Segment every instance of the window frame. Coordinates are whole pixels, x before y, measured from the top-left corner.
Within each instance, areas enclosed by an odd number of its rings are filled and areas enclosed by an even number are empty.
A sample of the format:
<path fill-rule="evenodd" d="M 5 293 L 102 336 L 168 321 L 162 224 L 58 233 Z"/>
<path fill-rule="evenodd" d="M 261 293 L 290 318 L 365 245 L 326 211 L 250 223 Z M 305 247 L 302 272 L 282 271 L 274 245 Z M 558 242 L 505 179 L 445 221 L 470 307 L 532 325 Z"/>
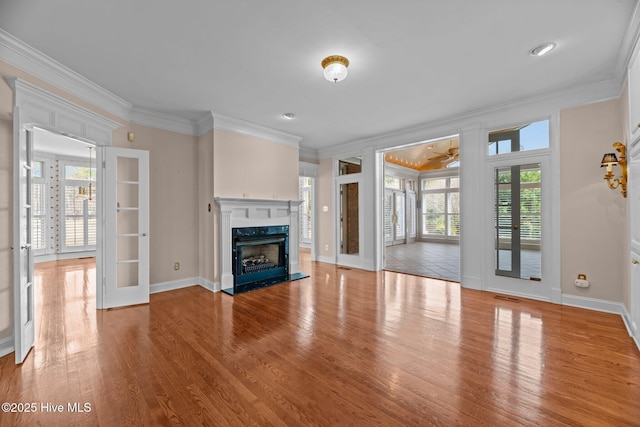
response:
<path fill-rule="evenodd" d="M 460 177 L 458 168 L 451 168 L 421 174 L 419 178 L 420 203 L 419 224 L 419 228 L 418 237 L 420 241 L 441 241 L 459 242 L 460 238 L 461 213 L 460 210 Z M 426 206 L 426 196 L 430 194 L 444 194 L 444 212 L 437 215 L 444 215 L 444 234 L 440 235 L 425 233 L 424 229 L 426 224 L 429 213 L 425 212 Z M 434 189 L 424 189 L 424 181 L 444 178 L 446 187 Z M 451 195 L 458 194 L 458 208 L 456 213 L 451 207 Z M 457 216 L 458 234 L 451 235 L 452 221 L 452 216 Z M 457 187 L 451 187 L 451 179 L 457 179 L 458 183 Z"/>

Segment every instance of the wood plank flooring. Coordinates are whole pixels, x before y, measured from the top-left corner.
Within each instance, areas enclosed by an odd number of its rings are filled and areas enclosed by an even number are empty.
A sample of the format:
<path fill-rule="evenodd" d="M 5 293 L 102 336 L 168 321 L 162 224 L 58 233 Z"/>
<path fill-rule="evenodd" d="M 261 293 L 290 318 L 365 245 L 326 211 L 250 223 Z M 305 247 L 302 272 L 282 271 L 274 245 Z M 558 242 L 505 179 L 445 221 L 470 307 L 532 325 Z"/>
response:
<path fill-rule="evenodd" d="M 302 253 L 302 269 L 312 277 L 232 297 L 222 293 L 212 293 L 198 286 L 152 295 L 149 305 L 113 310 L 95 311 L 95 267 L 91 259 L 40 264 L 37 268 L 37 343 L 22 366 L 15 366 L 13 353 L 0 359 L 0 402 L 36 403 L 35 413 L 0 412 L 0 426 L 55 426 L 85 425 L 331 426 L 457 426 L 638 426 L 640 422 L 640 357 L 619 316 L 527 300 L 517 302 L 495 299 L 493 294 L 461 289 L 458 284 L 387 272 L 374 273 L 309 262 L 308 253 Z M 69 412 L 69 402 L 86 411 Z M 63 412 L 51 412 L 55 405 L 63 405 Z"/>

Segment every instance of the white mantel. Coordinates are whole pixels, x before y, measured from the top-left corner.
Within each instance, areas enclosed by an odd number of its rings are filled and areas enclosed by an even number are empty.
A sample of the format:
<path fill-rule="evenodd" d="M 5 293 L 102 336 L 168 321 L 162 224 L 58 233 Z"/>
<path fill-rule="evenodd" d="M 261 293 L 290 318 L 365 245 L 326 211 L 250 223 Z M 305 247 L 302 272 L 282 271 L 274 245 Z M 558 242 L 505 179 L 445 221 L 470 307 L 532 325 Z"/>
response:
<path fill-rule="evenodd" d="M 221 271 L 221 289 L 233 288 L 234 280 L 232 269 L 232 228 L 247 227 L 255 227 L 285 225 L 289 225 L 289 274 L 300 273 L 299 256 L 299 207 L 302 201 L 296 200 L 278 200 L 262 199 L 228 198 L 215 197 L 215 201 L 219 207 L 220 241 L 219 263 Z"/>

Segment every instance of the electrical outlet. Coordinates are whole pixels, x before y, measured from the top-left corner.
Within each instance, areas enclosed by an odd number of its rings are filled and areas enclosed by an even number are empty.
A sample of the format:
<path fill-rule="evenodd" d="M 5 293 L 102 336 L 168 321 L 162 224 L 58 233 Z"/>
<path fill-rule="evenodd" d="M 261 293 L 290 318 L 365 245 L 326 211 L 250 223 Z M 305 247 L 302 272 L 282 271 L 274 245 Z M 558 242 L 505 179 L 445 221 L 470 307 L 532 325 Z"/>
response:
<path fill-rule="evenodd" d="M 326 244 L 324 249 L 326 250 L 324 251 L 328 251 L 329 249 L 329 248 L 328 244 Z"/>
<path fill-rule="evenodd" d="M 180 264 L 179 262 L 175 262 L 174 265 L 174 270 L 176 270 L 176 271 L 180 269 Z"/>

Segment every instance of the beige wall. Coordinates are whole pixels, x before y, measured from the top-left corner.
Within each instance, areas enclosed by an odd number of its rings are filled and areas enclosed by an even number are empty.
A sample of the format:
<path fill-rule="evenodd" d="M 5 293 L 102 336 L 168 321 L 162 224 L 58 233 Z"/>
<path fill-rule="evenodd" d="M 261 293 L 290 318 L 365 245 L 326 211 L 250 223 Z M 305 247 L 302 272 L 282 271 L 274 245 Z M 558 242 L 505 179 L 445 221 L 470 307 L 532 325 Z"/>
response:
<path fill-rule="evenodd" d="M 149 235 L 150 249 L 150 283 L 154 284 L 199 276 L 198 234 L 198 142 L 196 137 L 148 127 L 132 123 L 129 128 L 136 135 L 133 143 L 126 142 L 126 147 L 149 151 L 150 215 Z M 180 265 L 180 270 L 174 270 L 174 265 L 177 261 Z"/>
<path fill-rule="evenodd" d="M 298 148 L 223 130 L 214 130 L 214 197 L 231 197 L 261 199 L 295 200 L 299 199 L 298 181 L 298 160 L 299 152 Z"/>
<path fill-rule="evenodd" d="M 623 141 L 623 114 L 622 101 L 618 99 L 579 107 L 561 111 L 560 117 L 561 193 L 561 229 L 562 293 L 617 302 L 625 300 L 626 274 L 623 270 L 629 268 L 624 261 L 628 260 L 627 201 L 622 196 L 619 189 L 614 191 L 608 188 L 603 178 L 605 170 L 600 168 L 600 162 L 604 153 L 613 151 L 612 144 L 616 141 Z M 573 283 L 579 273 L 586 274 L 591 284 L 589 288 L 577 288 Z"/>
<path fill-rule="evenodd" d="M 319 257 L 327 257 L 331 258 L 335 256 L 335 231 L 333 227 L 334 205 L 332 196 L 333 180 L 333 162 L 331 158 L 321 159 L 318 167 L 317 192 L 317 199 L 318 207 L 317 216 L 318 220 L 317 229 L 317 252 Z M 328 211 L 323 211 L 326 205 Z"/>

